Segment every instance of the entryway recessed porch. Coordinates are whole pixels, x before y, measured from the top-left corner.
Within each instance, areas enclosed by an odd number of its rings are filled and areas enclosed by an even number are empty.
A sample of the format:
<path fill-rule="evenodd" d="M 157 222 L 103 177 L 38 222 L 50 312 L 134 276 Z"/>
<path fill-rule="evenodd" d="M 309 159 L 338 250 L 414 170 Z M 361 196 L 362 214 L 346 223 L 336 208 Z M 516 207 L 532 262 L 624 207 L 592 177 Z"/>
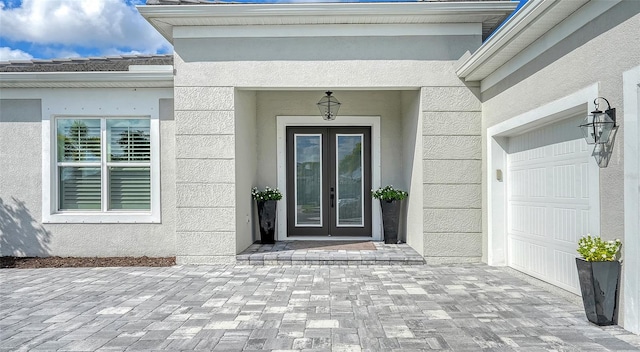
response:
<path fill-rule="evenodd" d="M 336 91 L 342 105 L 339 116 L 334 121 L 324 121 L 318 112 L 316 103 L 324 90 L 306 88 L 295 90 L 274 89 L 236 89 L 234 93 L 235 107 L 235 185 L 236 189 L 235 210 L 236 253 L 241 253 L 255 241 L 260 240 L 254 203 L 246 191 L 252 188 L 277 187 L 283 194 L 283 199 L 277 204 L 276 241 L 305 240 L 333 240 L 380 241 L 382 237 L 382 222 L 380 215 L 379 203 L 371 198 L 370 190 L 389 183 L 406 190 L 414 197 L 406 205 L 407 218 L 400 224 L 400 239 L 407 242 L 421 255 L 422 221 L 422 174 L 420 154 L 422 129 L 418 124 L 420 117 L 420 89 L 386 90 L 361 89 Z M 355 231 L 358 226 L 363 227 L 361 232 Z"/>

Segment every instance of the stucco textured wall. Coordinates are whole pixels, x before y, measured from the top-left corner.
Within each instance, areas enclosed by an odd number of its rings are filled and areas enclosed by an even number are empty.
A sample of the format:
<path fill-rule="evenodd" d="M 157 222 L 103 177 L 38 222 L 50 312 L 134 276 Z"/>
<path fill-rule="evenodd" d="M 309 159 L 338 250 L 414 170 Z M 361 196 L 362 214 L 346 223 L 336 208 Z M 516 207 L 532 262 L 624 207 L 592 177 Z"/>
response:
<path fill-rule="evenodd" d="M 1 99 L 0 104 L 0 225 L 0 255 L 33 256 L 47 256 L 51 254 L 52 240 L 52 233 L 41 224 L 41 142 L 41 122 L 42 111 L 40 99 Z"/>
<path fill-rule="evenodd" d="M 181 264 L 225 264 L 235 262 L 236 246 L 236 213 L 235 142 L 234 89 L 229 87 L 184 87 L 175 85 L 174 90 L 175 97 L 176 141 L 176 161 L 177 171 L 176 182 L 177 192 L 182 195 L 177 199 L 176 243 L 177 262 Z"/>
<path fill-rule="evenodd" d="M 462 86 L 451 86 L 447 87 L 424 87 L 421 94 L 423 161 L 424 255 L 428 262 L 478 262 L 481 257 L 482 230 L 481 213 L 481 131 L 481 108 L 478 89 Z"/>
<path fill-rule="evenodd" d="M 291 38 L 175 39 L 174 44 L 176 55 L 174 63 L 176 70 L 175 85 L 185 87 L 208 87 L 271 88 L 293 88 L 330 89 L 369 88 L 382 89 L 415 88 L 423 86 L 455 86 L 461 84 L 452 67 L 467 50 L 472 52 L 481 45 L 481 36 L 464 36 L 413 36 L 409 38 L 395 37 L 375 38 L 369 37 L 347 38 Z"/>
<path fill-rule="evenodd" d="M 171 89 L 69 89 L 21 89 L 17 90 L 3 89 L 0 104 L 0 214 L 0 255 L 37 256 L 171 256 L 175 255 L 175 237 L 174 230 L 175 212 L 174 128 L 171 110 Z M 42 224 L 42 163 L 43 119 L 48 120 L 54 115 L 143 115 L 152 110 L 160 116 L 162 192 L 162 224 Z"/>

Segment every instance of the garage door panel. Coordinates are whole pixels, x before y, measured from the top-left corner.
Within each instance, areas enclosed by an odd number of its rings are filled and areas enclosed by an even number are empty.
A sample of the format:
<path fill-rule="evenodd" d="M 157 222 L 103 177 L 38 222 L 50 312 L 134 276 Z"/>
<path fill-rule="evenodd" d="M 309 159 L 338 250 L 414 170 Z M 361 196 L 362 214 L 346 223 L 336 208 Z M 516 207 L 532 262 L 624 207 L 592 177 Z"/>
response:
<path fill-rule="evenodd" d="M 552 233 L 553 239 L 568 242 L 574 245 L 577 243 L 577 238 L 576 234 L 579 227 L 577 212 L 578 214 L 578 209 L 572 208 L 558 208 L 556 207 L 552 209 L 552 219 L 553 229 Z"/>
<path fill-rule="evenodd" d="M 585 142 L 577 126 L 581 123 L 582 117 L 575 117 L 508 139 L 508 164 L 507 168 L 508 198 L 508 251 L 509 265 L 517 269 L 575 293 L 579 292 L 575 263 L 577 241 L 582 235 L 591 232 L 596 234 L 599 222 L 597 205 L 598 189 L 598 169 Z"/>
<path fill-rule="evenodd" d="M 524 168 L 520 169 L 515 168 L 511 169 L 509 177 L 510 181 L 513 186 L 511 189 L 511 197 L 517 198 L 519 197 L 524 199 L 545 197 L 547 194 L 546 168 L 543 167 L 537 168 L 528 169 Z"/>
<path fill-rule="evenodd" d="M 568 242 L 575 247 L 579 237 L 590 232 L 591 209 L 583 204 L 570 204 L 562 203 L 559 207 L 540 206 L 536 204 L 513 202 L 511 205 L 510 221 L 508 225 L 510 233 L 522 234 L 526 234 L 547 239 L 551 238 L 557 240 Z"/>
<path fill-rule="evenodd" d="M 590 199 L 581 199 L 577 198 L 571 199 L 561 199 L 549 197 L 537 200 L 538 199 L 530 199 L 533 197 L 511 197 L 509 200 L 514 204 L 525 204 L 533 206 L 558 207 L 578 207 L 583 206 L 589 208 L 588 204 Z"/>
<path fill-rule="evenodd" d="M 513 204 L 511 207 L 511 212 L 509 228 L 512 233 L 524 233 L 544 237 L 546 231 L 544 227 L 548 223 L 546 207 L 529 204 Z"/>
<path fill-rule="evenodd" d="M 588 163 L 585 162 L 580 164 L 581 179 L 580 197 L 585 200 L 589 200 L 590 196 L 590 185 L 596 180 L 591 180 L 591 171 Z"/>
<path fill-rule="evenodd" d="M 551 282 L 576 294 L 580 294 L 580 292 L 577 288 L 579 284 L 575 261 L 575 254 L 556 250 L 554 250 L 554 261 L 553 266 L 555 270 L 553 270 L 553 277 L 555 282 Z"/>
<path fill-rule="evenodd" d="M 513 268 L 577 294 L 579 294 L 577 276 L 577 272 L 575 266 L 575 255 L 571 250 L 551 249 L 547 242 L 534 241 L 516 236 L 511 236 L 509 240 L 511 259 L 510 266 Z"/>
<path fill-rule="evenodd" d="M 582 123 L 584 116 L 575 116 L 537 129 L 520 135 L 512 139 L 509 143 L 509 153 L 525 152 L 531 155 L 539 157 L 540 150 L 547 150 L 556 148 L 560 150 L 568 144 L 573 144 L 574 141 L 578 141 L 583 138 L 582 132 L 576 127 Z M 588 150 L 588 148 L 577 144 L 577 150 Z"/>
<path fill-rule="evenodd" d="M 548 249 L 543 245 L 537 244 L 530 241 L 520 239 L 516 237 L 512 237 L 510 240 L 510 250 L 513 255 L 512 256 L 511 266 L 516 269 L 530 274 L 536 277 L 541 278 L 548 277 L 547 269 L 548 265 L 546 263 L 548 260 Z"/>
<path fill-rule="evenodd" d="M 518 141 L 521 146 L 513 149 L 510 141 L 508 152 L 510 153 L 512 166 L 516 168 L 519 167 L 539 164 L 540 165 L 548 165 L 551 163 L 556 163 L 561 164 L 566 162 L 575 160 L 576 154 L 585 155 L 591 155 L 592 151 L 584 141 L 576 139 L 571 141 L 564 142 L 558 145 L 551 146 L 537 147 L 533 149 L 520 150 L 527 144 L 523 140 Z M 516 137 L 517 140 L 523 137 L 521 136 Z"/>

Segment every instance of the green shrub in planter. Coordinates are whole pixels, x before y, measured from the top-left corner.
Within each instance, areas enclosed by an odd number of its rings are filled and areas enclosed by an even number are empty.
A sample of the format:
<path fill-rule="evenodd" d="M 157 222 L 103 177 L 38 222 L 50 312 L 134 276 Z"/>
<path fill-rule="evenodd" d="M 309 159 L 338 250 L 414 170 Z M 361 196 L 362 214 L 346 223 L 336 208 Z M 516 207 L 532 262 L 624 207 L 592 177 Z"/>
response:
<path fill-rule="evenodd" d="M 261 238 L 261 243 L 266 244 L 275 244 L 275 231 L 277 211 L 277 201 L 282 200 L 282 193 L 276 188 L 271 188 L 267 186 L 262 192 L 257 187 L 253 187 L 251 191 L 252 197 L 256 201 L 257 205 L 259 223 Z"/>
<path fill-rule="evenodd" d="M 401 201 L 408 197 L 408 193 L 405 191 L 395 189 L 391 184 L 377 190 L 372 190 L 372 197 L 380 200 L 382 211 L 384 238 L 384 242 L 387 244 L 394 244 L 398 243 L 398 227 L 400 218 L 401 206 Z"/>

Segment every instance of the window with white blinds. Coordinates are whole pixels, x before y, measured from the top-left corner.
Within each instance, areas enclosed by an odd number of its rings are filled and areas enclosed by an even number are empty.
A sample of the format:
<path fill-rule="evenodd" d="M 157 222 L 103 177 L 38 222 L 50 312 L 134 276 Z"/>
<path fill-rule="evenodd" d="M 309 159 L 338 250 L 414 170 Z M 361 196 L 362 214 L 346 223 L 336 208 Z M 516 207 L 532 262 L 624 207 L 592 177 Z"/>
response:
<path fill-rule="evenodd" d="M 130 211 L 149 211 L 151 207 L 151 151 L 150 120 L 145 118 L 56 118 L 57 142 L 58 211 L 88 211 L 107 212 Z"/>

